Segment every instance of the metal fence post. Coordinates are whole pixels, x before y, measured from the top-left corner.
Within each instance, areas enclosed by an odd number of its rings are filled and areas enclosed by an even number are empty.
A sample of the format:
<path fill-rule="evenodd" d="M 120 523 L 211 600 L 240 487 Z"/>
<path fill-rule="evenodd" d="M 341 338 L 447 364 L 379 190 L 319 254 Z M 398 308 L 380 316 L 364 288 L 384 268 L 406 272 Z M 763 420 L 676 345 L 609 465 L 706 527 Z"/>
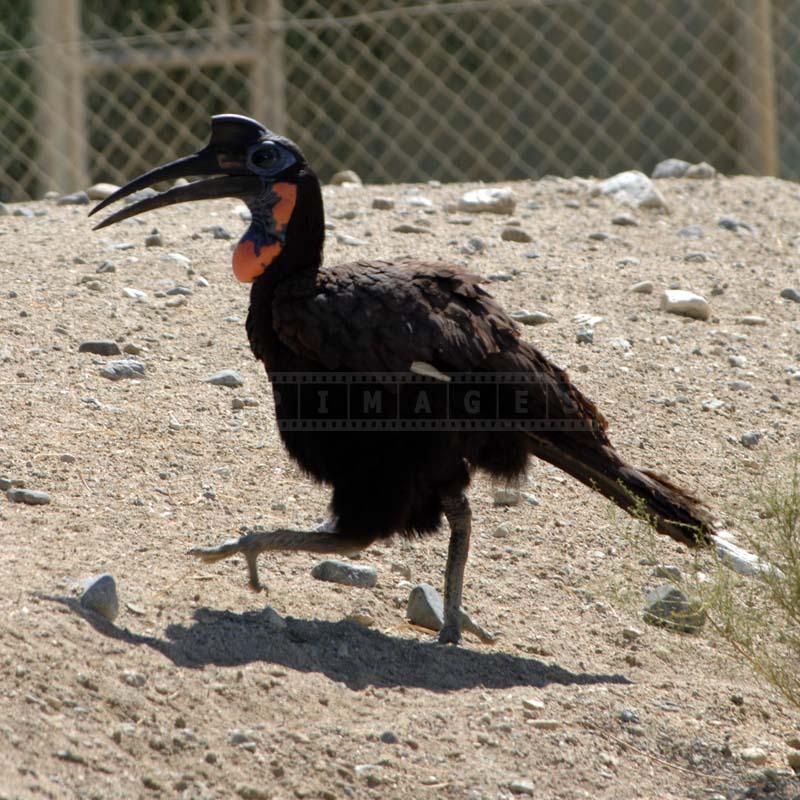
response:
<path fill-rule="evenodd" d="M 284 33 L 281 26 L 282 14 L 282 0 L 260 0 L 255 4 L 253 24 L 253 62 L 251 76 L 250 99 L 250 112 L 253 117 L 278 133 L 286 133 L 287 125 L 283 39 Z"/>
<path fill-rule="evenodd" d="M 34 0 L 34 25 L 39 45 L 37 56 L 38 79 L 41 90 L 37 111 L 37 123 L 42 169 L 48 183 L 44 190 L 75 191 L 88 185 L 88 163 L 85 118 L 80 16 L 80 0 Z"/>
<path fill-rule="evenodd" d="M 764 175 L 777 175 L 780 169 L 776 102 L 774 47 L 772 24 L 772 0 L 750 0 L 745 2 L 739 16 L 740 38 L 738 58 L 738 79 L 740 102 L 741 167 L 743 171 Z"/>

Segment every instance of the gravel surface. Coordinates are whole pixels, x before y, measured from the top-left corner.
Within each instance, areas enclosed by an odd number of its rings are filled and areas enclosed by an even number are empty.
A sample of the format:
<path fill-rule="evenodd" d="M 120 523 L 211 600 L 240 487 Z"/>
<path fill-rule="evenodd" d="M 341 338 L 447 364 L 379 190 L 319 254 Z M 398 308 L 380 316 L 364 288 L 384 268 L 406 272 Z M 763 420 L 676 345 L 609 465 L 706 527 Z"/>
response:
<path fill-rule="evenodd" d="M 315 527 L 326 519 L 326 490 L 309 482 L 286 458 L 274 429 L 271 391 L 243 332 L 249 292 L 230 276 L 231 240 L 243 227 L 240 203 L 225 201 L 175 207 L 95 233 L 75 198 L 8 206 L 0 222 L 0 526 L 0 798 L 182 798 L 659 798 L 796 797 L 800 791 L 789 767 L 800 716 L 753 676 L 708 624 L 692 636 L 642 622 L 645 594 L 660 584 L 633 541 L 640 530 L 592 492 L 546 465 L 533 462 L 520 493 L 538 501 L 496 505 L 494 485 L 478 476 L 470 493 L 475 522 L 464 603 L 477 622 L 503 637 L 490 646 L 467 634 L 462 648 L 441 647 L 404 617 L 410 589 L 423 582 L 441 589 L 447 536 L 375 546 L 356 562 L 377 569 L 378 584 L 366 589 L 313 580 L 311 554 L 261 556 L 261 570 L 269 595 L 248 592 L 242 560 L 202 566 L 184 555 L 193 546 L 215 545 L 251 525 Z M 474 185 L 362 187 L 352 180 L 326 190 L 329 262 L 406 254 L 451 260 L 495 280 L 489 287 L 509 310 L 549 324 L 522 324 L 522 334 L 564 368 L 609 418 L 613 442 L 631 461 L 659 469 L 706 498 L 726 524 L 747 531 L 757 517 L 750 493 L 757 478 L 800 452 L 800 305 L 789 289 L 799 289 L 800 197 L 796 185 L 769 178 L 659 179 L 641 207 L 573 178 L 496 185 L 511 214 L 478 212 L 458 200 Z M 88 578 L 107 573 L 115 579 L 120 612 L 113 623 L 81 606 L 78 593 Z M 710 305 L 707 321 L 668 313 L 660 307 L 665 290 L 693 292 Z M 690 569 L 689 555 L 668 540 L 657 541 L 657 562 Z M 6 489 L 46 493 L 48 505 L 9 502 Z M 128 361 L 80 345 L 115 341 Z M 214 385 L 207 378 L 224 370 L 238 373 L 234 384 Z M 109 378 L 115 360 L 128 365 L 124 381 Z M 625 190 L 650 188 L 638 178 Z"/>

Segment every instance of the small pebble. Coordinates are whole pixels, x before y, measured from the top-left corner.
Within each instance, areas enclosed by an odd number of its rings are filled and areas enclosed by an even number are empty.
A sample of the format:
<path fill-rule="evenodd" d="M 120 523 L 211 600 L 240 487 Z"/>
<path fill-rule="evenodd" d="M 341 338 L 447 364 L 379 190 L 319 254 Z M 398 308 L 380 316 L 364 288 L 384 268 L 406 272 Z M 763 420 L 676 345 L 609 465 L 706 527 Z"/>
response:
<path fill-rule="evenodd" d="M 514 192 L 508 188 L 481 188 L 466 192 L 460 199 L 458 203 L 458 211 L 472 213 L 481 213 L 512 214 L 516 204 Z"/>
<path fill-rule="evenodd" d="M 505 241 L 520 243 L 528 243 L 534 240 L 531 235 L 521 228 L 508 226 L 504 228 L 501 233 L 501 239 Z"/>
<path fill-rule="evenodd" d="M 119 604 L 114 577 L 109 574 L 105 574 L 84 581 L 84 591 L 80 598 L 80 606 L 97 613 L 113 622 L 119 612 Z"/>
<path fill-rule="evenodd" d="M 666 209 L 667 205 L 663 196 L 650 179 L 644 173 L 634 170 L 619 173 L 601 182 L 593 188 L 592 193 L 597 194 L 610 195 L 620 202 L 638 208 Z"/>
<path fill-rule="evenodd" d="M 51 503 L 51 497 L 48 493 L 21 488 L 9 488 L 7 491 L 7 497 L 10 502 L 15 503 L 21 503 L 29 505 L 43 505 Z"/>
<path fill-rule="evenodd" d="M 101 182 L 93 185 L 86 190 L 87 197 L 91 200 L 97 201 L 105 199 L 119 189 L 120 187 L 114 184 Z"/>
<path fill-rule="evenodd" d="M 689 633 L 698 631 L 704 624 L 706 617 L 705 611 L 697 602 L 691 602 L 688 596 L 678 588 L 668 584 L 652 590 L 647 596 L 643 614 L 645 621 L 655 625 L 661 625 Z"/>
<path fill-rule="evenodd" d="M 555 318 L 551 315 L 540 311 L 532 311 L 522 310 L 511 314 L 512 319 L 523 324 L 534 326 L 548 323 L 555 322 Z"/>
<path fill-rule="evenodd" d="M 122 287 L 122 295 L 128 298 L 136 300 L 140 302 L 146 300 L 147 294 L 143 291 L 134 288 L 128 287 Z"/>
<path fill-rule="evenodd" d="M 145 368 L 144 364 L 134 359 L 123 359 L 110 362 L 100 370 L 100 374 L 110 380 L 115 381 L 123 379 L 140 379 L 145 377 Z"/>
<path fill-rule="evenodd" d="M 128 685 L 135 688 L 141 688 L 147 684 L 147 677 L 141 673 L 131 670 L 126 670 L 121 673 L 121 680 Z"/>
<path fill-rule="evenodd" d="M 654 290 L 654 285 L 652 281 L 646 280 L 634 284 L 630 287 L 630 291 L 634 293 L 648 294 L 652 294 Z"/>
<path fill-rule="evenodd" d="M 371 206 L 373 209 L 380 210 L 392 210 L 395 206 L 395 202 L 393 199 L 386 197 L 377 197 L 373 199 Z"/>
<path fill-rule="evenodd" d="M 711 311 L 709 303 L 703 297 L 688 291 L 678 290 L 665 290 L 661 299 L 661 309 L 670 313 L 706 321 L 710 317 Z"/>
<path fill-rule="evenodd" d="M 226 228 L 221 225 L 213 225 L 202 228 L 202 232 L 207 233 L 211 233 L 213 238 L 217 240 L 221 240 L 225 241 L 230 240 L 234 237 Z"/>
<path fill-rule="evenodd" d="M 362 185 L 362 181 L 359 175 L 354 170 L 342 170 L 333 175 L 330 181 L 330 185 L 334 186 L 348 184 Z"/>
<path fill-rule="evenodd" d="M 111 261 L 107 260 L 98 265 L 95 271 L 98 274 L 108 274 L 116 272 L 116 265 Z"/>
<path fill-rule="evenodd" d="M 701 162 L 689 166 L 685 173 L 685 178 L 705 180 L 714 178 L 716 175 L 716 169 L 711 165 L 706 162 Z"/>
<path fill-rule="evenodd" d="M 90 200 L 86 192 L 82 191 L 62 196 L 57 200 L 57 205 L 61 206 L 64 205 L 89 205 Z"/>
<path fill-rule="evenodd" d="M 652 174 L 652 178 L 656 179 L 671 178 L 681 178 L 685 176 L 687 171 L 691 165 L 689 162 L 682 160 L 673 158 L 669 158 L 658 163 L 653 170 Z"/>
<path fill-rule="evenodd" d="M 536 699 L 523 699 L 522 703 L 524 711 L 534 713 L 539 713 L 545 709 L 545 704 L 543 701 Z"/>
<path fill-rule="evenodd" d="M 718 220 L 718 226 L 724 229 L 735 232 L 739 231 L 740 229 L 752 232 L 752 228 L 749 224 L 732 217 L 723 217 Z"/>
<path fill-rule="evenodd" d="M 484 252 L 487 248 L 486 242 L 479 237 L 471 237 L 468 241 L 461 249 L 461 253 L 468 255 L 476 254 Z"/>
<path fill-rule="evenodd" d="M 366 245 L 368 243 L 365 240 L 359 239 L 355 237 L 340 233 L 336 237 L 337 241 L 342 244 L 355 247 L 362 246 Z"/>
<path fill-rule="evenodd" d="M 163 246 L 163 238 L 160 232 L 154 231 L 145 237 L 144 241 L 145 247 L 158 247 Z"/>
<path fill-rule="evenodd" d="M 663 578 L 675 582 L 681 582 L 683 578 L 681 571 L 676 565 L 657 565 L 652 571 L 652 576 Z"/>
<path fill-rule="evenodd" d="M 392 228 L 393 232 L 408 234 L 430 234 L 433 232 L 427 227 L 406 223 L 402 223 Z"/>
<path fill-rule="evenodd" d="M 737 323 L 743 325 L 754 327 L 767 325 L 767 319 L 763 317 L 754 315 L 747 315 L 737 319 Z"/>
<path fill-rule="evenodd" d="M 222 370 L 203 379 L 203 382 L 230 388 L 237 388 L 243 386 L 245 382 L 243 376 L 235 370 Z"/>
<path fill-rule="evenodd" d="M 89 353 L 104 356 L 111 356 L 121 354 L 121 350 L 116 342 L 109 340 L 88 340 L 80 343 L 78 350 L 79 353 Z"/>
<path fill-rule="evenodd" d="M 625 227 L 631 227 L 638 226 L 639 224 L 638 220 L 630 214 L 623 213 L 617 215 L 612 218 L 612 224 Z"/>
<path fill-rule="evenodd" d="M 509 536 L 513 533 L 513 527 L 508 523 L 502 523 L 495 528 L 492 535 L 496 538 L 505 538 Z"/>
<path fill-rule="evenodd" d="M 780 293 L 780 297 L 795 302 L 800 303 L 800 291 L 794 288 L 789 287 L 783 289 Z"/>
<path fill-rule="evenodd" d="M 534 796 L 535 792 L 534 784 L 530 781 L 524 780 L 513 780 L 508 785 L 509 791 L 513 794 L 517 795 Z"/>
<path fill-rule="evenodd" d="M 188 268 L 191 264 L 191 260 L 186 256 L 180 253 L 172 252 L 162 256 L 160 260 L 165 263 L 173 263 Z"/>
<path fill-rule="evenodd" d="M 157 196 L 158 192 L 154 189 L 150 187 L 147 187 L 131 194 L 124 199 L 124 203 L 127 205 L 131 205 L 142 200 L 149 199 Z"/>
<path fill-rule="evenodd" d="M 329 559 L 318 563 L 311 571 L 311 575 L 318 580 L 365 588 L 374 587 L 377 583 L 377 570 L 371 566 L 351 564 L 337 560 Z"/>
<path fill-rule="evenodd" d="M 750 431 L 742 434 L 740 438 L 740 441 L 743 446 L 749 449 L 756 447 L 762 438 L 762 434 L 757 431 Z"/>

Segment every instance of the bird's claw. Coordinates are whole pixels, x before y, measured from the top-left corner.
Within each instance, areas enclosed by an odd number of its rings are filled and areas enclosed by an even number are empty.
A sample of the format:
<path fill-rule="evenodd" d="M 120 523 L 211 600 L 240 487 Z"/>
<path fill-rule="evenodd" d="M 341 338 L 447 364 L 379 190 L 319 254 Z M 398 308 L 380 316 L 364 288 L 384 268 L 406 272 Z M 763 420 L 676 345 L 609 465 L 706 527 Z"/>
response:
<path fill-rule="evenodd" d="M 438 644 L 459 644 L 461 640 L 461 631 L 465 631 L 473 634 L 484 644 L 492 644 L 498 641 L 499 634 L 494 634 L 489 632 L 472 620 L 469 614 L 462 609 L 458 609 L 458 623 L 452 623 L 446 622 L 440 630 L 438 638 Z"/>
<path fill-rule="evenodd" d="M 472 620 L 468 613 L 462 609 L 459 609 L 459 613 L 462 630 L 469 632 L 476 636 L 483 644 L 494 644 L 498 639 L 500 634 L 494 634 L 489 632 Z"/>
<path fill-rule="evenodd" d="M 230 557 L 237 554 L 242 554 L 246 561 L 249 576 L 248 585 L 254 592 L 266 591 L 266 587 L 261 584 L 258 573 L 257 560 L 260 551 L 250 547 L 251 537 L 246 535 L 235 539 L 228 540 L 219 545 L 212 547 L 201 547 L 189 549 L 188 554 L 199 558 L 206 563 L 213 563 Z"/>

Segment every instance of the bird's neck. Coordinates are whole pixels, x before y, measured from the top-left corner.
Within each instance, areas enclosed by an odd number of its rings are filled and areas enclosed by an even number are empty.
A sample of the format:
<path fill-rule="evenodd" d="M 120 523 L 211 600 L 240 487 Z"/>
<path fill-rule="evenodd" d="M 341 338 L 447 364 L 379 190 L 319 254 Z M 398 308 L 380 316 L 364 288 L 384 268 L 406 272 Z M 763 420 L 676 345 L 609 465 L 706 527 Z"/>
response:
<path fill-rule="evenodd" d="M 262 275 L 253 282 L 253 293 L 261 283 L 275 284 L 291 277 L 314 276 L 321 266 L 325 233 L 323 200 L 319 181 L 311 171 L 307 169 L 298 178 L 296 184 L 296 197 L 292 211 L 285 230 L 284 242 L 279 253 Z M 263 225 L 264 221 L 257 217 L 261 210 L 255 203 L 251 208 L 254 226 Z"/>

